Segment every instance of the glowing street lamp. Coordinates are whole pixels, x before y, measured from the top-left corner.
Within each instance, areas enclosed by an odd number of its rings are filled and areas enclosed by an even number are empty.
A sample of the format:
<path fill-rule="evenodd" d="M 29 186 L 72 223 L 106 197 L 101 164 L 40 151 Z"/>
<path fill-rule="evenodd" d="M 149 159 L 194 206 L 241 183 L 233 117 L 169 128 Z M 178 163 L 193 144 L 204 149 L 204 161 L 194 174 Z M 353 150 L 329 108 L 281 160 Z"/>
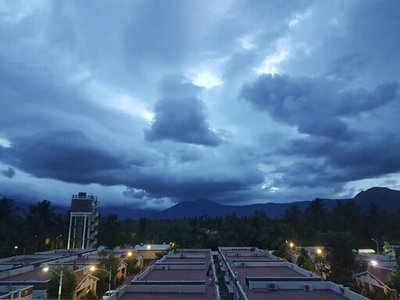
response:
<path fill-rule="evenodd" d="M 147 250 L 151 250 L 151 245 L 147 245 L 146 248 Z"/>
<path fill-rule="evenodd" d="M 318 248 L 316 250 L 317 255 L 322 255 L 322 249 Z"/>
<path fill-rule="evenodd" d="M 376 260 L 372 260 L 371 259 L 370 264 L 374 267 L 378 266 L 378 262 Z"/>
<path fill-rule="evenodd" d="M 296 245 L 292 242 L 290 242 L 289 245 L 290 248 L 294 248 L 295 246 Z"/>
<path fill-rule="evenodd" d="M 127 257 L 131 257 L 133 255 L 132 251 L 128 251 L 127 253 Z"/>
<path fill-rule="evenodd" d="M 15 245 L 14 248 L 16 250 L 19 248 L 18 245 Z"/>

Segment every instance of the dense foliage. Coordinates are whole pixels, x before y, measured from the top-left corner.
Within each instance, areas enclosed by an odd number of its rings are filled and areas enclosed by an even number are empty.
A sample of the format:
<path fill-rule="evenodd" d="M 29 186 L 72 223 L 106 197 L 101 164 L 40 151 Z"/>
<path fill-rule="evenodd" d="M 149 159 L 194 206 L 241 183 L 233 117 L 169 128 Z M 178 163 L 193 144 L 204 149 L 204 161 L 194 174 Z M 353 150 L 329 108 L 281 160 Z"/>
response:
<path fill-rule="evenodd" d="M 139 220 L 118 220 L 117 216 L 112 215 L 101 218 L 99 237 L 100 244 L 108 247 L 123 246 L 133 246 L 139 243 L 166 243 L 173 242 L 177 247 L 190 248 L 210 248 L 215 249 L 219 246 L 246 246 L 250 245 L 266 249 L 276 249 L 280 256 L 289 259 L 291 255 L 284 241 L 292 241 L 298 246 L 324 246 L 326 250 L 326 259 L 329 266 L 329 279 L 342 283 L 350 282 L 352 273 L 358 268 L 354 261 L 354 257 L 351 250 L 357 248 L 375 248 L 375 242 L 371 239 L 379 240 L 381 251 L 384 241 L 395 244 L 400 242 L 400 212 L 385 212 L 372 205 L 364 210 L 355 203 L 350 201 L 337 201 L 336 207 L 331 210 L 325 208 L 322 201 L 315 199 L 304 212 L 295 206 L 287 210 L 281 219 L 268 219 L 263 212 L 258 211 L 248 217 L 238 217 L 234 215 L 212 218 L 206 216 L 197 218 L 168 220 L 153 220 L 143 218 Z M 12 200 L 2 199 L 0 207 L 0 255 L 5 256 L 61 247 L 65 244 L 68 221 L 66 216 L 55 213 L 48 201 L 44 201 L 32 206 L 25 212 L 20 211 Z M 113 275 L 111 286 L 115 287 L 116 261 L 104 260 L 103 265 L 108 271 L 111 266 Z M 313 268 L 307 256 L 303 255 L 298 263 L 309 269 Z M 106 290 L 107 281 L 106 274 L 98 274 L 102 279 L 100 283 L 101 290 Z M 391 285 L 398 286 L 399 280 L 396 274 L 391 277 Z"/>
<path fill-rule="evenodd" d="M 109 288 L 109 283 L 112 290 L 116 288 L 120 283 L 117 278 L 118 268 L 120 264 L 120 258 L 112 255 L 105 255 L 102 259 L 94 275 L 100 280 L 97 283 L 97 296 L 100 298 Z M 111 275 L 111 282 L 110 279 L 110 273 Z"/>
<path fill-rule="evenodd" d="M 63 274 L 62 283 L 61 298 L 66 299 L 71 299 L 73 296 L 73 292 L 76 286 L 77 282 L 76 275 L 74 271 L 68 268 L 62 268 Z M 50 281 L 48 285 L 48 289 L 47 293 L 49 298 L 57 299 L 60 279 L 61 268 L 51 268 L 49 272 L 52 272 L 52 276 Z"/>
<path fill-rule="evenodd" d="M 16 206 L 14 201 L 4 198 L 0 200 L 0 257 L 8 256 L 18 254 L 31 253 L 45 250 L 65 247 L 65 240 L 68 227 L 67 216 L 55 213 L 53 208 L 50 202 L 45 200 L 33 205 L 26 211 L 24 211 Z"/>

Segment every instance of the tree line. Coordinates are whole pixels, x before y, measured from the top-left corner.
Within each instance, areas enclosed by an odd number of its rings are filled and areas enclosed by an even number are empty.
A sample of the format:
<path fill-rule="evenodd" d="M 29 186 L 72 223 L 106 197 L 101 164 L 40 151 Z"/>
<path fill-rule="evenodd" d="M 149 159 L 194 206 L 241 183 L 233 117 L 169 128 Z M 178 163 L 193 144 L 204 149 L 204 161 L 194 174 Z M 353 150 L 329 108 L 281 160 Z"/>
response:
<path fill-rule="evenodd" d="M 173 243 L 179 248 L 208 248 L 215 249 L 219 246 L 253 246 L 265 249 L 282 249 L 288 240 L 292 241 L 298 246 L 323 246 L 330 250 L 326 258 L 332 261 L 329 279 L 339 283 L 351 282 L 351 275 L 360 267 L 355 265 L 352 249 L 363 248 L 376 248 L 376 239 L 380 252 L 385 241 L 394 244 L 400 244 L 400 211 L 385 211 L 372 204 L 366 208 L 362 208 L 352 201 L 337 201 L 334 209 L 327 209 L 321 200 L 315 198 L 304 211 L 293 205 L 279 219 L 270 219 L 261 211 L 256 211 L 252 216 L 240 217 L 233 215 L 218 217 L 205 216 L 194 218 L 155 220 L 143 218 L 136 220 L 120 220 L 114 215 L 105 216 L 100 218 L 99 244 L 111 248 L 116 246 L 131 247 L 140 243 Z M 31 206 L 27 211 L 22 212 L 11 199 L 2 199 L 0 205 L 0 257 L 65 247 L 68 227 L 68 216 L 56 213 L 50 202 L 45 200 Z"/>

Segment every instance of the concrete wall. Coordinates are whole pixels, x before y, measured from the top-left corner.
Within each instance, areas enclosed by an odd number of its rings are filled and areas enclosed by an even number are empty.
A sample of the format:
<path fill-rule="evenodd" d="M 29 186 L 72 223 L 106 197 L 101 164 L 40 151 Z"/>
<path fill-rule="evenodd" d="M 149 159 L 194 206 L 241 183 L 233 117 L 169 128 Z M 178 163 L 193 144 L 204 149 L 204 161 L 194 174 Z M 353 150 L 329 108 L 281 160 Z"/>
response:
<path fill-rule="evenodd" d="M 205 293 L 206 287 L 205 285 L 159 285 L 153 284 L 155 285 L 129 285 L 127 289 L 127 291 L 131 292 L 132 293 L 136 292 L 157 293 L 161 292 L 166 293 Z"/>

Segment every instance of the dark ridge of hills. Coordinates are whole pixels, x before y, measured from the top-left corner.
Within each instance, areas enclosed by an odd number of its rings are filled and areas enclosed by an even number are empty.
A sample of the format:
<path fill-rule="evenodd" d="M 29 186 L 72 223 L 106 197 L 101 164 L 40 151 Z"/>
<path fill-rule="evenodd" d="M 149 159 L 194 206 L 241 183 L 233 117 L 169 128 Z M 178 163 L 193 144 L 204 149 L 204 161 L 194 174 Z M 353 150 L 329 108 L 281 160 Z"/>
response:
<path fill-rule="evenodd" d="M 125 205 L 103 206 L 99 207 L 101 216 L 116 215 L 121 219 L 137 219 L 141 218 L 160 219 L 171 219 L 188 218 L 204 216 L 215 217 L 235 214 L 240 217 L 252 215 L 256 211 L 262 211 L 270 218 L 280 218 L 289 207 L 296 206 L 302 210 L 306 209 L 311 201 L 307 201 L 284 203 L 263 203 L 239 206 L 231 205 L 224 205 L 205 199 L 204 200 L 188 201 L 181 202 L 171 207 L 161 211 L 140 209 L 135 209 Z M 384 187 L 374 187 L 362 192 L 349 199 L 321 199 L 326 208 L 331 209 L 335 207 L 337 200 L 348 201 L 354 200 L 363 210 L 373 205 L 380 209 L 390 211 L 388 212 L 400 211 L 400 191 L 394 190 Z M 21 208 L 21 212 L 29 210 L 29 206 L 33 204 L 16 199 L 17 206 Z M 58 205 L 52 205 L 57 213 L 65 214 L 69 211 L 69 207 Z"/>
<path fill-rule="evenodd" d="M 213 217 L 230 215 L 234 213 L 238 216 L 251 216 L 256 210 L 263 211 L 270 218 L 280 218 L 289 207 L 296 206 L 302 210 L 307 208 L 311 201 L 306 201 L 286 203 L 264 203 L 240 206 L 226 205 L 219 204 L 208 200 L 198 200 L 196 201 L 186 201 L 179 203 L 174 206 L 152 215 L 149 217 L 155 219 L 164 219 L 207 216 Z M 359 193 L 354 197 L 349 199 L 321 199 L 326 208 L 331 209 L 335 207 L 337 200 L 346 201 L 354 200 L 362 209 L 366 209 L 372 204 L 381 209 L 385 210 L 396 211 L 400 210 L 400 191 L 390 189 L 383 187 L 375 187 Z"/>

